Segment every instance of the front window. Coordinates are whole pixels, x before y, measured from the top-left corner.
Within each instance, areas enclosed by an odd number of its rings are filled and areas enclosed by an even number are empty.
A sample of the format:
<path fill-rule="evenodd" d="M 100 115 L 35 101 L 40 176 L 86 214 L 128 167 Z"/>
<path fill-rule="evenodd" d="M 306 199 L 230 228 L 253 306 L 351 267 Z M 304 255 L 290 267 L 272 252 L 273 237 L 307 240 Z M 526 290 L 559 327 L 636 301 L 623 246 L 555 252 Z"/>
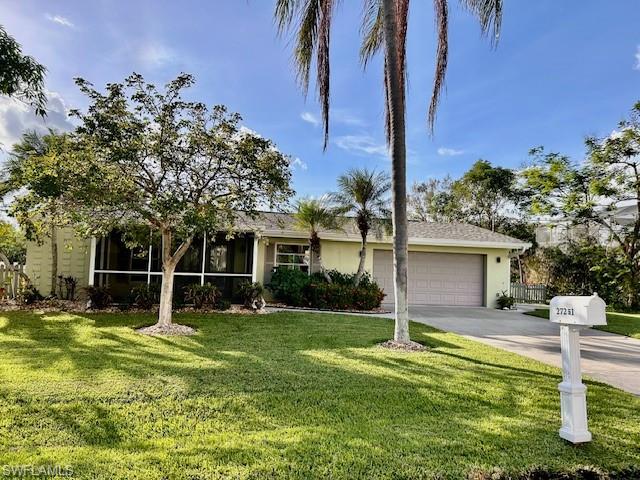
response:
<path fill-rule="evenodd" d="M 300 244 L 276 244 L 276 251 L 275 266 L 280 268 L 297 269 L 308 272 L 309 268 L 309 246 Z"/>

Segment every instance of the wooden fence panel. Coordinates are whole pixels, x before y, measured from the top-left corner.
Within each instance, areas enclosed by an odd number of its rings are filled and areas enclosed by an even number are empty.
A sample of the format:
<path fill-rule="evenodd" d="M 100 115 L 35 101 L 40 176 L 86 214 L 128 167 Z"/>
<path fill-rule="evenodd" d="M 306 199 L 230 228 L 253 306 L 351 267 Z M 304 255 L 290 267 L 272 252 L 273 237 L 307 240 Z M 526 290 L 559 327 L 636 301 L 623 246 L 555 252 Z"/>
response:
<path fill-rule="evenodd" d="M 0 299 L 16 299 L 19 293 L 21 285 L 20 279 L 24 276 L 24 265 L 18 264 L 10 265 L 0 262 Z"/>
<path fill-rule="evenodd" d="M 511 296 L 515 298 L 516 302 L 525 303 L 546 303 L 546 285 L 530 285 L 518 283 L 512 283 L 511 288 Z"/>

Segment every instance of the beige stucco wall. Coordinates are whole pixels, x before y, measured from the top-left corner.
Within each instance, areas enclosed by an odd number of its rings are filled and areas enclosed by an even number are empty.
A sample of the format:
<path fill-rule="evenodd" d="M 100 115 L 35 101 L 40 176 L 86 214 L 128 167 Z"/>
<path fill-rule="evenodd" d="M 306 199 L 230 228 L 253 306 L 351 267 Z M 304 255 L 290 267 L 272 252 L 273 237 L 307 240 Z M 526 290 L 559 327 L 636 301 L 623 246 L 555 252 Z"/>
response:
<path fill-rule="evenodd" d="M 78 279 L 78 294 L 82 293 L 81 288 L 87 286 L 89 274 L 90 240 L 76 237 L 72 229 L 59 229 L 58 234 L 58 275 L 73 276 Z M 25 271 L 38 291 L 45 296 L 49 294 L 51 287 L 51 271 L 52 267 L 51 254 L 51 239 L 45 239 L 44 243 L 28 242 Z"/>
<path fill-rule="evenodd" d="M 494 307 L 496 297 L 503 291 L 509 291 L 510 285 L 509 249 L 424 246 L 410 245 L 410 251 L 453 253 L 482 254 L 486 256 L 485 304 L 490 307 Z M 70 275 L 78 278 L 78 288 L 85 287 L 88 283 L 89 272 L 90 240 L 75 237 L 71 229 L 59 230 L 58 265 L 58 273 L 65 276 Z M 351 274 L 358 269 L 360 243 L 337 241 L 321 240 L 322 256 L 324 267 Z M 42 245 L 31 241 L 27 246 L 27 255 L 26 272 L 38 290 L 45 295 L 50 291 L 51 262 L 50 257 L 50 240 L 45 240 Z M 275 243 L 294 243 L 307 244 L 307 239 L 302 236 L 298 238 L 286 238 L 264 237 L 259 238 L 258 245 L 256 275 L 257 280 L 263 283 L 268 283 L 273 262 Z M 370 242 L 368 248 L 365 268 L 370 274 L 373 270 L 373 250 L 378 249 L 391 250 L 391 244 L 386 243 Z M 502 262 L 496 261 L 499 256 Z"/>
<path fill-rule="evenodd" d="M 502 291 L 510 291 L 510 265 L 508 249 L 457 247 L 449 247 L 410 245 L 410 251 L 427 252 L 480 254 L 486 257 L 485 286 L 485 306 L 494 307 L 496 298 Z M 355 242 L 321 240 L 321 249 L 323 264 L 328 269 L 335 269 L 342 272 L 349 273 L 356 272 L 358 265 L 360 244 Z M 259 240 L 259 261 L 257 277 L 259 281 L 268 283 L 268 269 L 272 265 L 273 245 L 277 242 L 306 244 L 307 240 L 302 237 L 297 239 L 263 238 Z M 373 250 L 378 249 L 391 250 L 392 244 L 372 242 L 368 244 L 367 256 L 365 266 L 366 271 L 372 273 L 373 269 Z"/>

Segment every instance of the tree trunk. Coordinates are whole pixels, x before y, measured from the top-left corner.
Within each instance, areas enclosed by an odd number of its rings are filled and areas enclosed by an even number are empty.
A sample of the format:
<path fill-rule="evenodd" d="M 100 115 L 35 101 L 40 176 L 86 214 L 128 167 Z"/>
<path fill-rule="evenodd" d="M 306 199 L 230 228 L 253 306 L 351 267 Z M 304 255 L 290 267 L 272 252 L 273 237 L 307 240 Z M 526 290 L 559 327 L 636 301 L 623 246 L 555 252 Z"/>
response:
<path fill-rule="evenodd" d="M 395 322 L 394 341 L 406 343 L 410 341 L 408 315 L 408 234 L 406 196 L 406 155 L 405 132 L 405 87 L 401 70 L 405 66 L 400 64 L 398 53 L 397 17 L 396 0 L 383 0 L 383 22 L 385 45 L 385 57 L 387 73 L 386 84 L 389 115 L 388 119 L 389 139 L 391 153 L 392 169 L 393 232 L 395 309 Z"/>
<path fill-rule="evenodd" d="M 172 324 L 173 291 L 175 270 L 178 263 L 191 245 L 193 238 L 191 237 L 185 240 L 173 254 L 172 249 L 172 232 L 167 229 L 161 231 L 162 241 L 162 266 L 163 272 L 159 306 L 158 325 L 166 326 Z"/>
<path fill-rule="evenodd" d="M 56 288 L 58 273 L 58 255 L 57 234 L 57 230 L 54 225 L 51 231 L 51 282 L 50 295 L 54 297 L 56 296 Z"/>
<path fill-rule="evenodd" d="M 363 236 L 362 240 L 362 244 L 360 252 L 360 259 L 358 268 L 354 283 L 357 288 L 361 281 L 362 277 L 364 273 L 365 264 L 367 249 L 367 243 L 366 236 Z"/>
<path fill-rule="evenodd" d="M 159 308 L 158 325 L 168 326 L 172 324 L 173 290 L 175 266 L 172 262 L 163 263 L 163 273 L 161 290 Z"/>

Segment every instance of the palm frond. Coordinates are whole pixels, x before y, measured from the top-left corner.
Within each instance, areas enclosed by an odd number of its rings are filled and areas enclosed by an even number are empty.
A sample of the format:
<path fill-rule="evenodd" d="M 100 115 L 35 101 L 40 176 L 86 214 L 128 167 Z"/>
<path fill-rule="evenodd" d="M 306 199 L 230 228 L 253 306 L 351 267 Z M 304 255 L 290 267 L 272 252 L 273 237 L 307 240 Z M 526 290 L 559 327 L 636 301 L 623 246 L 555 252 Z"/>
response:
<path fill-rule="evenodd" d="M 323 0 L 321 3 L 320 13 L 319 36 L 317 48 L 317 80 L 318 94 L 321 105 L 323 129 L 324 131 L 324 148 L 326 151 L 329 135 L 329 119 L 330 97 L 330 41 L 331 25 L 334 3 L 335 0 Z"/>
<path fill-rule="evenodd" d="M 360 30 L 363 39 L 360 50 L 360 58 L 361 62 L 365 68 L 370 60 L 379 52 L 383 43 L 382 0 L 365 0 L 363 5 L 362 22 Z"/>
<path fill-rule="evenodd" d="M 318 98 L 321 104 L 324 139 L 324 149 L 328 145 L 329 129 L 330 91 L 330 48 L 331 28 L 333 13 L 337 0 L 276 0 L 275 18 L 280 34 L 289 29 L 295 29 L 295 43 L 293 56 L 297 79 L 305 95 L 308 93 L 312 63 L 315 55 L 317 72 L 316 78 Z"/>
<path fill-rule="evenodd" d="M 434 14 L 437 32 L 437 42 L 436 63 L 433 88 L 428 113 L 428 128 L 433 133 L 437 109 L 444 84 L 446 74 L 448 59 L 448 5 L 447 0 L 434 0 Z"/>
<path fill-rule="evenodd" d="M 503 7 L 503 0 L 461 0 L 462 4 L 478 18 L 483 35 L 490 35 L 490 40 L 493 46 L 497 45 L 501 28 Z"/>

